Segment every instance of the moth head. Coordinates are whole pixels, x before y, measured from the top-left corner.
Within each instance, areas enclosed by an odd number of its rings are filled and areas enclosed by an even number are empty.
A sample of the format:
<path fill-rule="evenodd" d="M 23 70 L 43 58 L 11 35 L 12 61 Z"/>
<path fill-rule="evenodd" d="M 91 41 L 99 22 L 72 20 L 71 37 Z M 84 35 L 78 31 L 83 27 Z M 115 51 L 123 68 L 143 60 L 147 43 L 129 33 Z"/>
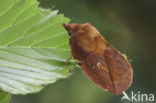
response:
<path fill-rule="evenodd" d="M 63 26 L 68 32 L 71 37 L 70 31 L 69 33 L 70 30 L 70 28 L 69 24 L 65 24 L 64 22 Z"/>
<path fill-rule="evenodd" d="M 81 33 L 86 34 L 87 32 L 96 31 L 94 32 L 98 31 L 92 26 L 90 26 L 92 25 L 88 23 L 82 24 L 72 23 L 74 24 L 63 24 L 63 26 L 68 32 L 68 33 L 70 36 Z"/>

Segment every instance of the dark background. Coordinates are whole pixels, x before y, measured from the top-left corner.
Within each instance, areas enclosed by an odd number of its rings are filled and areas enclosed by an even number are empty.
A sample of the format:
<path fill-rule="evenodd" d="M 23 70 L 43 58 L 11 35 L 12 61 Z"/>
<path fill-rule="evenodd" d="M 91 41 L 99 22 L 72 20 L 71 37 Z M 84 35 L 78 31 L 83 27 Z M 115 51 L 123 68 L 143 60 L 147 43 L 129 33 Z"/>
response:
<path fill-rule="evenodd" d="M 129 96 L 132 90 L 136 93 L 139 91 L 144 94 L 149 94 L 151 93 L 156 95 L 156 55 L 155 57 L 156 49 L 156 0 L 115 0 L 117 1 L 109 0 L 39 0 L 41 7 L 46 8 L 52 8 L 52 10 L 58 9 L 59 13 L 63 13 L 67 17 L 71 18 L 71 23 L 84 23 L 88 22 L 95 26 L 105 38 L 111 44 L 122 53 L 126 54 L 131 62 L 133 69 L 134 75 L 133 79 L 133 83 L 130 88 L 126 92 Z M 121 103 L 121 99 L 122 95 L 114 95 L 108 92 L 104 91 L 100 89 L 94 84 L 82 73 L 81 69 L 75 69 L 73 74 L 70 78 L 60 80 L 53 84 L 49 85 L 39 93 L 26 95 L 27 96 L 13 96 L 11 103 Z M 126 100 L 122 103 L 128 103 Z"/>

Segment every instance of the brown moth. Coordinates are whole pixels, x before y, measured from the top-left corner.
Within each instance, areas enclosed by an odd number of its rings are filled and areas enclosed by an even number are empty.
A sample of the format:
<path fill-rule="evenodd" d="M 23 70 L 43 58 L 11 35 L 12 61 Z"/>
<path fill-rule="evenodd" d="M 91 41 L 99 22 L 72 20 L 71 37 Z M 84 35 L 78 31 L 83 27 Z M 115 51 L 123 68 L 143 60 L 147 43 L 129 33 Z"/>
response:
<path fill-rule="evenodd" d="M 63 24 L 64 27 L 68 32 L 71 37 L 70 40 L 70 44 L 72 52 L 73 57 L 80 62 L 78 64 L 82 69 L 85 74 L 96 84 L 103 89 L 111 92 L 114 94 L 120 94 L 128 88 L 132 82 L 132 69 L 130 64 L 127 59 L 126 59 L 114 48 L 110 45 L 98 31 L 97 29 L 90 24 L 88 23 L 83 24 L 79 24 L 73 23 L 75 24 Z M 72 58 L 70 57 L 67 61 Z"/>

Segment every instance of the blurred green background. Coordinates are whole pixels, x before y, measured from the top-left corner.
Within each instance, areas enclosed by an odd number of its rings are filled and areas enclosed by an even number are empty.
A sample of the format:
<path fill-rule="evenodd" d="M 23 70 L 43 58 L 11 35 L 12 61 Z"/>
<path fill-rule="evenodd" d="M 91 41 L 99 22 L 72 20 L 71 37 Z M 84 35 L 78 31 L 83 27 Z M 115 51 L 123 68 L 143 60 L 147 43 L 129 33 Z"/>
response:
<path fill-rule="evenodd" d="M 105 38 L 109 42 L 117 49 L 122 53 L 126 54 L 131 62 L 132 67 L 134 72 L 133 83 L 129 89 L 126 92 L 129 96 L 131 91 L 145 93 L 150 94 L 148 93 L 156 94 L 156 55 L 155 57 L 156 49 L 156 0 L 115 0 L 117 1 L 109 0 L 39 0 L 41 7 L 46 8 L 52 8 L 52 10 L 58 9 L 59 13 L 63 13 L 67 17 L 71 18 L 71 23 L 84 23 L 88 22 L 95 26 Z M 39 93 L 26 95 L 26 96 L 17 95 L 12 97 L 11 103 L 121 103 L 121 100 L 122 95 L 114 95 L 109 92 L 104 91 L 100 89 L 93 83 L 82 73 L 81 69 L 75 69 L 72 76 L 66 79 L 62 79 L 53 84 L 49 85 Z M 122 103 L 128 103 L 125 99 Z"/>

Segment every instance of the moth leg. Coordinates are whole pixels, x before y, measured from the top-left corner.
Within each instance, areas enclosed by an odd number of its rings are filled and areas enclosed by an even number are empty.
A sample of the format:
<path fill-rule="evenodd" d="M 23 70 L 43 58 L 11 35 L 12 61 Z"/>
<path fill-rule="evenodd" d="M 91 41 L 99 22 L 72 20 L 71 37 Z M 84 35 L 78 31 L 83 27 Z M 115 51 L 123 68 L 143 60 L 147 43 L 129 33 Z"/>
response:
<path fill-rule="evenodd" d="M 73 56 L 71 53 L 70 57 L 66 60 L 66 63 L 68 63 L 70 59 L 71 60 Z"/>

